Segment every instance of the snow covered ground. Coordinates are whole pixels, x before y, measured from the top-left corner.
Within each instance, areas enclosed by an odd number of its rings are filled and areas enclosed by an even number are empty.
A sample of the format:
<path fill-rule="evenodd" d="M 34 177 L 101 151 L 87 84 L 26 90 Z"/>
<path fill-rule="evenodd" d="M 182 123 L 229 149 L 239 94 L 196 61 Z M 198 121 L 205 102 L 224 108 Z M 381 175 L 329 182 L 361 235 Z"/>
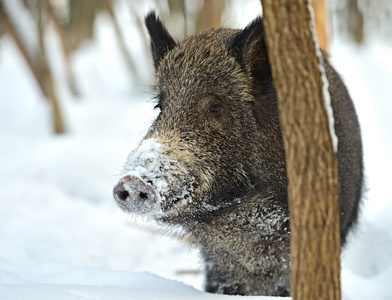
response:
<path fill-rule="evenodd" d="M 110 27 L 105 16 L 100 16 L 96 29 L 97 37 L 95 42 L 84 46 L 72 59 L 82 92 L 79 98 L 72 97 L 64 84 L 61 60 L 58 55 L 58 42 L 49 36 L 50 51 L 68 129 L 67 135 L 55 136 L 50 133 L 50 111 L 13 42 L 5 36 L 0 42 L 0 299 L 227 299 L 228 296 L 212 295 L 198 291 L 202 288 L 202 270 L 197 251 L 181 241 L 160 235 L 161 225 L 152 226 L 124 214 L 117 208 L 112 198 L 112 188 L 130 150 L 137 145 L 156 113 L 152 108 L 148 84 L 136 87 L 130 83 Z M 392 179 L 392 100 L 392 46 L 376 44 L 357 49 L 336 40 L 331 52 L 333 63 L 342 74 L 356 105 L 362 126 L 368 191 L 364 203 L 359 227 L 342 256 L 342 281 L 344 300 L 392 300 L 392 195 L 389 190 Z M 149 61 L 141 55 L 139 64 L 142 70 Z"/>

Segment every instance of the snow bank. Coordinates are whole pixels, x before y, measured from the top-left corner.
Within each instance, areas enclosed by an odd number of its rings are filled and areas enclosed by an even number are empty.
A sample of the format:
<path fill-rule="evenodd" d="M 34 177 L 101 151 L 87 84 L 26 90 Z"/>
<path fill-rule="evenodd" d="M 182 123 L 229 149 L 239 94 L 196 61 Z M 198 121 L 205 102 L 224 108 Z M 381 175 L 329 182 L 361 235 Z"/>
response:
<path fill-rule="evenodd" d="M 212 299 L 216 300 L 229 298 L 227 296 L 210 294 L 201 292 L 192 287 L 145 272 L 141 273 L 118 272 L 96 269 L 89 269 L 83 268 L 77 269 L 73 269 L 57 266 L 56 271 L 52 270 L 27 271 L 23 278 L 8 275 L 6 271 L 0 271 L 0 278 L 2 281 L 0 288 L 0 294 L 2 299 L 25 300 L 39 300 L 54 299 L 59 300 L 100 299 L 111 300 L 132 299 L 136 300 L 161 299 L 179 300 L 188 299 Z M 279 299 L 276 297 L 251 297 L 251 299 Z M 11 272 L 19 267 L 13 266 L 8 264 Z M 237 299 L 242 297 L 230 297 L 230 299 Z M 37 281 L 37 272 L 40 278 Z M 34 279 L 25 279 L 30 277 Z"/>

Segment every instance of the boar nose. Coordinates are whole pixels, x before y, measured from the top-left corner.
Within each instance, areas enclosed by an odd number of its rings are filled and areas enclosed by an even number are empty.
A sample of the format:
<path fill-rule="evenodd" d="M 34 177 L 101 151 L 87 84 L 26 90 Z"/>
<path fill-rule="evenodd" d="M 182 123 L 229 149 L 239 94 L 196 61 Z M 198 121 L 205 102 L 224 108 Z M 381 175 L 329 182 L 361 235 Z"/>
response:
<path fill-rule="evenodd" d="M 152 185 L 135 176 L 124 176 L 119 182 L 113 189 L 113 193 L 115 200 L 121 204 L 125 205 L 130 210 L 136 212 L 140 212 L 145 211 L 150 209 L 147 209 L 156 202 L 156 195 Z"/>

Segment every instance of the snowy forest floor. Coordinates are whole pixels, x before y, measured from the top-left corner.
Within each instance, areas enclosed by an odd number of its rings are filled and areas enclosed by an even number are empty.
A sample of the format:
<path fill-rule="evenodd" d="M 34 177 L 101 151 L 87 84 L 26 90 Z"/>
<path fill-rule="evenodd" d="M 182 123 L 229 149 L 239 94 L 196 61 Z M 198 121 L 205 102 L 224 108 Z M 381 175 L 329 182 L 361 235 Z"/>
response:
<path fill-rule="evenodd" d="M 0 42 L 0 299 L 225 299 L 229 297 L 202 293 L 202 267 L 196 250 L 180 241 L 159 235 L 163 225 L 151 225 L 122 213 L 112 199 L 112 189 L 128 153 L 136 146 L 156 114 L 152 109 L 148 84 L 135 87 L 130 85 L 118 51 L 110 46 L 112 37 L 108 32 L 103 18 L 97 25 L 98 37 L 94 43 L 84 46 L 74 57 L 75 69 L 83 95 L 75 99 L 67 90 L 55 52 L 51 53 L 68 130 L 67 134 L 56 136 L 51 133 L 50 111 L 13 42 L 5 36 Z M 358 112 L 363 134 L 367 183 L 367 190 L 359 224 L 342 255 L 342 283 L 344 300 L 392 299 L 392 196 L 389 190 L 392 180 L 392 100 L 392 47 L 374 44 L 358 49 L 335 40 L 331 53 L 332 61 L 348 86 Z M 141 58 L 140 67 L 150 62 L 146 58 Z"/>

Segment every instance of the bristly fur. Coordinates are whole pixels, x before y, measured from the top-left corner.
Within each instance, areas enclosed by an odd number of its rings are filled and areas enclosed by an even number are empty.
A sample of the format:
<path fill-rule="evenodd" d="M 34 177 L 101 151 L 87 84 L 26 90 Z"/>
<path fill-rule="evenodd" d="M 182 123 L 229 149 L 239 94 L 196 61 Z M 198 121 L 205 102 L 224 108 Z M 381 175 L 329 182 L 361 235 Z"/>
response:
<path fill-rule="evenodd" d="M 153 58 L 155 68 L 157 68 L 161 60 L 167 52 L 171 50 L 176 46 L 176 42 L 174 40 L 163 25 L 162 23 L 156 15 L 154 11 L 150 11 L 145 18 L 146 27 L 151 38 L 151 47 Z"/>

